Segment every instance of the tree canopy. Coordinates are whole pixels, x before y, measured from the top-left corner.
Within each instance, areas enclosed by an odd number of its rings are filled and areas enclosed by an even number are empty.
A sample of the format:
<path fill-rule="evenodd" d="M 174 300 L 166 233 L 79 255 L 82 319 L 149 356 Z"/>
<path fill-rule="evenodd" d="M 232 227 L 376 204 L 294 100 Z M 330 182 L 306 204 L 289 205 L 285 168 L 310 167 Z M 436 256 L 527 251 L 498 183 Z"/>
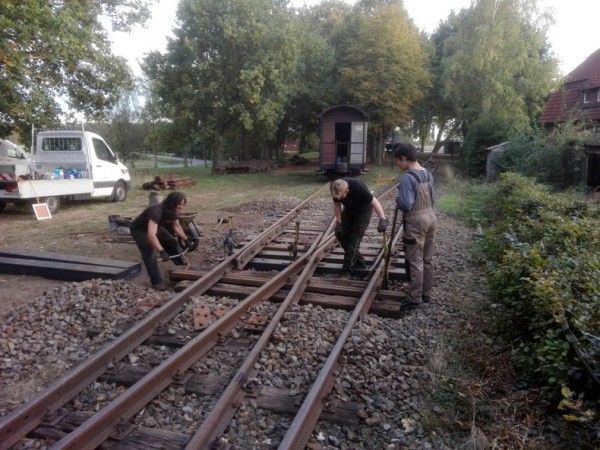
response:
<path fill-rule="evenodd" d="M 380 161 L 387 133 L 400 127 L 403 133 L 426 143 L 433 128 L 438 130 L 435 150 L 440 150 L 444 139 L 461 136 L 472 150 L 497 143 L 534 126 L 548 93 L 557 84 L 558 64 L 547 43 L 547 30 L 551 17 L 538 9 L 537 0 L 475 0 L 469 7 L 450 15 L 431 36 L 417 30 L 400 0 L 359 0 L 352 6 L 341 0 L 326 0 L 311 7 L 292 8 L 286 0 L 179 0 L 176 27 L 165 52 L 151 52 L 142 64 L 148 83 L 149 101 L 145 101 L 145 113 L 134 120 L 150 119 L 146 145 L 169 145 L 169 150 L 185 154 L 199 145 L 207 146 L 216 165 L 229 158 L 242 159 L 280 156 L 286 136 L 299 139 L 301 143 L 316 142 L 319 113 L 336 104 L 353 103 L 368 113 L 373 161 Z M 132 125 L 132 119 L 115 108 L 119 98 L 134 91 L 132 78 L 123 59 L 112 56 L 103 23 L 121 31 L 148 18 L 148 4 L 154 0 L 108 0 L 73 2 L 58 0 L 5 0 L 0 16 L 0 135 L 31 124 L 50 124 L 65 106 L 92 119 L 111 116 L 121 125 Z M 141 143 L 126 145 L 141 149 Z"/>
<path fill-rule="evenodd" d="M 111 24 L 115 30 L 127 31 L 133 24 L 145 22 L 149 15 L 149 3 L 156 0 L 105 0 L 68 2 L 60 0 L 3 0 L 0 12 L 0 113 L 0 135 L 4 136 L 16 129 L 26 130 L 31 124 L 52 124 L 66 107 L 91 117 L 97 117 L 107 112 L 116 101 L 122 88 L 130 86 L 132 81 L 126 60 L 113 56 L 102 20 Z"/>
<path fill-rule="evenodd" d="M 340 67 L 340 82 L 344 89 L 346 96 L 368 112 L 372 130 L 379 133 L 378 150 L 383 150 L 383 137 L 397 126 L 409 124 L 412 105 L 426 93 L 430 83 L 426 55 L 418 32 L 400 3 L 377 7 L 369 16 L 360 15 L 362 23 L 353 39 L 348 39 L 339 63 Z M 381 156 L 380 152 L 375 154 L 375 159 Z M 358 7 L 365 8 L 364 2 Z"/>
<path fill-rule="evenodd" d="M 230 0 L 219 2 L 208 0 L 181 0 L 177 15 L 181 25 L 175 32 L 175 38 L 170 41 L 166 55 L 154 53 L 147 58 L 144 70 L 153 83 L 156 99 L 163 103 L 165 116 L 173 122 L 186 121 L 192 131 L 211 138 L 217 152 L 213 157 L 218 162 L 225 144 L 222 140 L 227 137 L 238 142 L 246 159 L 249 155 L 249 142 L 251 135 L 260 136 L 263 141 L 273 138 L 290 102 L 298 88 L 298 62 L 301 39 L 292 25 L 292 17 L 281 2 L 270 0 Z"/>

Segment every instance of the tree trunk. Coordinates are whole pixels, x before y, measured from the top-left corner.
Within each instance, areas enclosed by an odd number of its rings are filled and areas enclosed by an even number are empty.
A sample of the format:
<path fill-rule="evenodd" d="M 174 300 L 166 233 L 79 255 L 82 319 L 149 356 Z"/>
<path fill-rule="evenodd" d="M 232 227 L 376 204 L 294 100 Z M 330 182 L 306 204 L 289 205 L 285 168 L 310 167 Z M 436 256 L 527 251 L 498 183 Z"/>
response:
<path fill-rule="evenodd" d="M 247 161 L 251 159 L 250 156 L 250 141 L 249 134 L 242 128 L 240 135 L 241 151 L 241 160 L 243 161 Z"/>

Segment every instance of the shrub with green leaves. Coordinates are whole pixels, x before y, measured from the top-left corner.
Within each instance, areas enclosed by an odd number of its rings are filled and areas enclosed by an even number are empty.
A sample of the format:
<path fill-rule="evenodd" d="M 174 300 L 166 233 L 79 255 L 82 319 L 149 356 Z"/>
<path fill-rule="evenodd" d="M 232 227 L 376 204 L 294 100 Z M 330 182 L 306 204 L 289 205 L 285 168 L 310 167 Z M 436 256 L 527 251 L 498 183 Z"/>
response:
<path fill-rule="evenodd" d="M 570 187 L 577 187 L 582 183 L 585 154 L 584 155 L 585 142 L 589 140 L 591 135 L 587 128 L 587 123 L 578 119 L 569 121 L 559 125 L 550 132 L 538 129 L 517 134 L 511 137 L 510 142 L 502 156 L 497 162 L 503 171 L 517 172 L 525 176 L 535 178 L 538 182 L 547 184 L 556 188 L 564 189 Z"/>
<path fill-rule="evenodd" d="M 492 197 L 487 213 L 492 225 L 486 236 L 485 247 L 490 264 L 492 290 L 498 299 L 504 303 L 507 313 L 502 327 L 512 346 L 516 363 L 530 382 L 540 385 L 548 391 L 549 399 L 560 396 L 560 388 L 568 383 L 572 374 L 581 370 L 582 362 L 569 342 L 570 334 L 565 330 L 571 330 L 574 336 L 600 336 L 600 264 L 600 228 L 598 224 L 600 209 L 574 192 L 552 193 L 548 188 L 520 175 L 503 174 Z M 593 364 L 600 366 L 598 339 L 581 339 L 578 343 Z"/>

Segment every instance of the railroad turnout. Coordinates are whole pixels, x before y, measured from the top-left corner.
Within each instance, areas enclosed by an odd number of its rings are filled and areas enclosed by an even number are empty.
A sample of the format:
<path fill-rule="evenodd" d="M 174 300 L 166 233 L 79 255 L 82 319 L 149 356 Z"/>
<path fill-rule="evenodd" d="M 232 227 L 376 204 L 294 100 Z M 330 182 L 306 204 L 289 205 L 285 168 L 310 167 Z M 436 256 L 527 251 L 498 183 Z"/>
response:
<path fill-rule="evenodd" d="M 192 266 L 171 272 L 172 280 L 177 282 L 177 292 L 162 304 L 145 305 L 134 320 L 113 331 L 117 337 L 39 394 L 0 419 L 0 450 L 9 449 L 25 439 L 38 441 L 50 449 L 138 448 L 187 449 L 238 449 L 261 448 L 303 449 L 319 441 L 319 429 L 330 424 L 351 426 L 365 419 L 364 399 L 357 393 L 346 392 L 343 365 L 351 362 L 356 335 L 369 315 L 396 317 L 402 314 L 403 282 L 407 280 L 400 243 L 402 228 L 397 226 L 392 236 L 376 232 L 378 218 L 374 215 L 361 247 L 368 267 L 354 271 L 351 277 L 341 277 L 343 251 L 335 238 L 332 202 L 326 185 L 253 238 L 235 244 L 219 264 L 205 271 Z M 376 195 L 390 218 L 394 216 L 396 186 L 388 186 Z M 161 428 L 155 419 L 162 405 L 176 405 L 180 415 L 163 420 L 178 426 Z"/>

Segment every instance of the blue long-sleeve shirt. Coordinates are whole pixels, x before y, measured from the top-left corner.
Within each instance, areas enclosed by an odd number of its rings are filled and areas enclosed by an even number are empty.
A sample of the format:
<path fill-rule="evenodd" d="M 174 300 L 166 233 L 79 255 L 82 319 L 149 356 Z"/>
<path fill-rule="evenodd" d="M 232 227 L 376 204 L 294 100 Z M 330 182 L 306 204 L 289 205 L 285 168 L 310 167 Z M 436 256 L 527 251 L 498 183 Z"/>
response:
<path fill-rule="evenodd" d="M 410 211 L 416 201 L 419 183 L 425 183 L 429 182 L 429 187 L 431 199 L 431 204 L 433 207 L 435 195 L 433 185 L 433 178 L 427 170 L 424 169 L 420 170 L 410 170 L 404 173 L 401 178 L 396 199 L 396 204 L 401 211 Z"/>

